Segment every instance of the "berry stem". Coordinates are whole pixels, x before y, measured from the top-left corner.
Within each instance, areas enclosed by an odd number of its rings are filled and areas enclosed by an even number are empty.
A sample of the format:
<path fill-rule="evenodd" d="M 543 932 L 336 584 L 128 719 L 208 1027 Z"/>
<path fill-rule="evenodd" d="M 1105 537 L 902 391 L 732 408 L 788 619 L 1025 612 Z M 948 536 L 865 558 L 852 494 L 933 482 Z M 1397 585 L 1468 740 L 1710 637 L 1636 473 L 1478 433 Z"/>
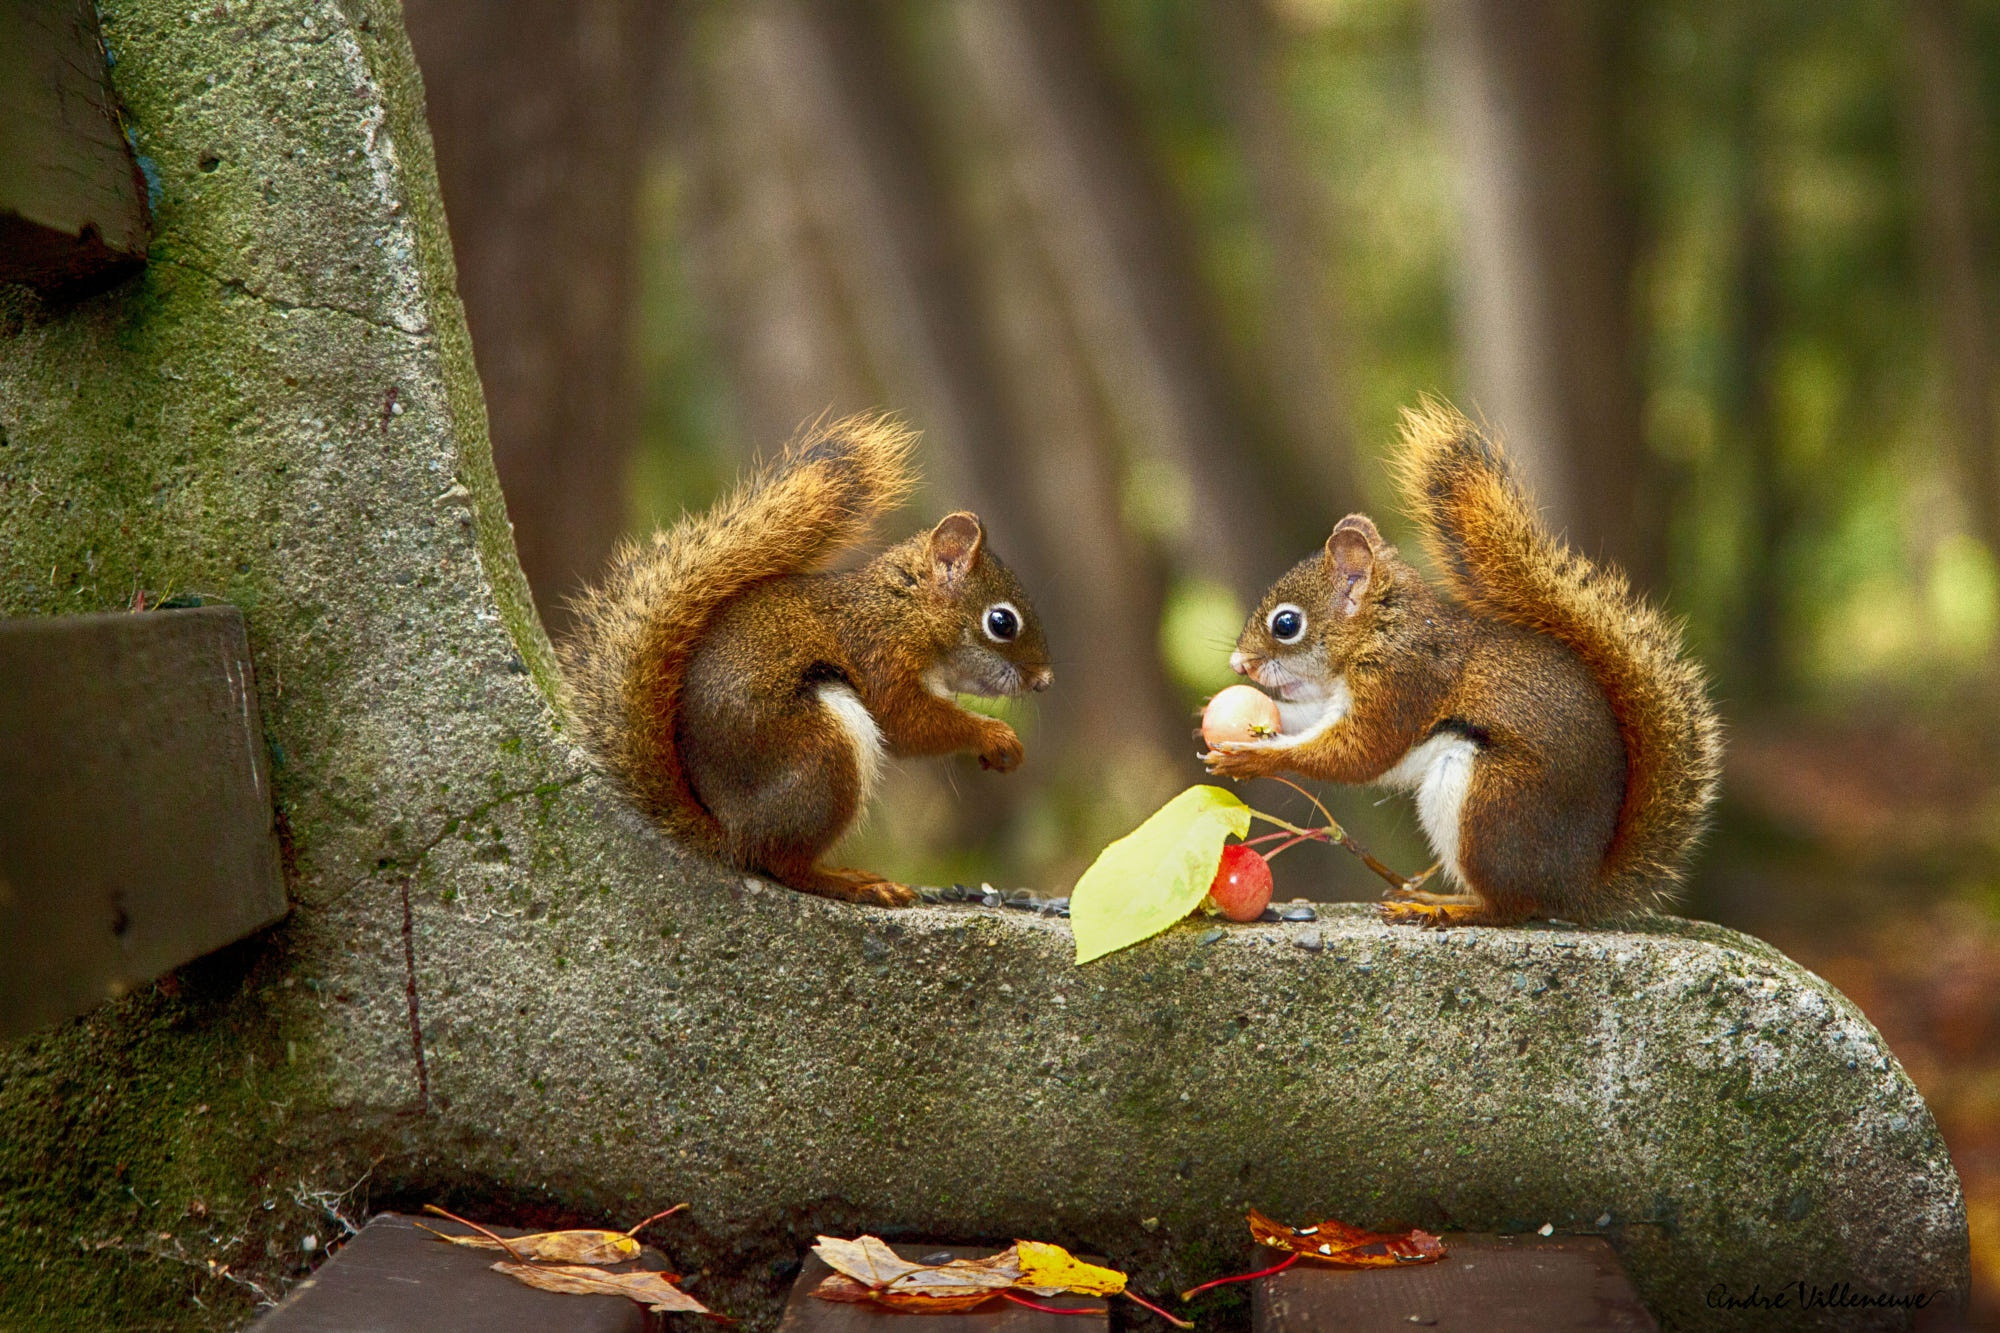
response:
<path fill-rule="evenodd" d="M 1326 842 L 1328 839 L 1324 831 L 1316 831 L 1311 834 L 1294 835 L 1274 848 L 1267 852 L 1263 853 L 1267 862 L 1273 859 L 1279 854 L 1300 843 L 1308 841 Z"/>
<path fill-rule="evenodd" d="M 1370 870 L 1399 891 L 1407 891 L 1427 879 L 1432 870 L 1415 878 L 1401 875 L 1376 858 L 1349 836 L 1321 802 L 1305 789 L 1281 776 L 1269 776 L 1305 796 L 1327 821 L 1326 830 L 1308 831 L 1259 811 L 1251 811 L 1254 816 L 1300 835 L 1322 834 L 1362 861 Z"/>
<path fill-rule="evenodd" d="M 1280 1272 L 1295 1264 L 1302 1257 L 1297 1251 L 1281 1262 L 1266 1269 L 1250 1273 L 1223 1277 L 1200 1285 L 1181 1294 L 1181 1299 L 1185 1301 L 1206 1290 L 1223 1285 L 1250 1281 Z"/>
<path fill-rule="evenodd" d="M 514 1248 L 506 1238 L 501 1237 L 487 1228 L 479 1224 L 458 1216 L 434 1204 L 426 1203 L 424 1207 L 425 1211 L 441 1216 L 471 1228 L 496 1243 L 516 1262 L 525 1263 L 531 1262 L 522 1252 Z"/>
<path fill-rule="evenodd" d="M 691 1204 L 684 1202 L 661 1211 L 635 1225 L 623 1234 L 629 1238 L 635 1237 L 637 1232 L 650 1224 L 689 1208 Z"/>
<path fill-rule="evenodd" d="M 1192 1321 L 1184 1320 L 1168 1312 L 1135 1293 L 1128 1288 L 1121 1293 L 1177 1328 L 1191 1330 L 1196 1327 Z"/>

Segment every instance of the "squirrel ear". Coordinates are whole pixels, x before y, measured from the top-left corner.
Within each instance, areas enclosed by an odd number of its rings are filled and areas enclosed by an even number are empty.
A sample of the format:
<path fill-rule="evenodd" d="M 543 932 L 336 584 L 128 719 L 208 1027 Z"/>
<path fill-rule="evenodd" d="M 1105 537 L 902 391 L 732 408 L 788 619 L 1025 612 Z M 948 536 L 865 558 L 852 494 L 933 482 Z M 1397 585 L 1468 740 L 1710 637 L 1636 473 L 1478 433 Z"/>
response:
<path fill-rule="evenodd" d="M 1335 604 L 1343 615 L 1349 617 L 1357 614 L 1371 584 L 1379 535 L 1370 520 L 1361 515 L 1350 515 L 1336 526 L 1325 545 L 1325 565 Z"/>
<path fill-rule="evenodd" d="M 957 584 L 976 562 L 983 547 L 984 533 L 978 517 L 968 512 L 960 511 L 945 516 L 932 530 L 929 541 L 934 573 L 938 581 L 948 587 Z"/>
<path fill-rule="evenodd" d="M 1337 534 L 1345 530 L 1359 533 L 1371 548 L 1379 547 L 1382 543 L 1379 532 L 1370 518 L 1360 513 L 1351 513 L 1337 523 L 1333 532 Z"/>

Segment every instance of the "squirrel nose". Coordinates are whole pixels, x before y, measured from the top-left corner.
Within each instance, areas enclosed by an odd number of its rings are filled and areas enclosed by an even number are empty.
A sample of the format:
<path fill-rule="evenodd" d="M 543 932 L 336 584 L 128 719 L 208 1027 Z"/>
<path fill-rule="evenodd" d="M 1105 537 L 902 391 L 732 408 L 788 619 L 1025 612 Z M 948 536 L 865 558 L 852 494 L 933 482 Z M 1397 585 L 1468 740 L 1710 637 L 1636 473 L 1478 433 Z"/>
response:
<path fill-rule="evenodd" d="M 1047 690 L 1053 682 L 1053 672 L 1051 668 L 1043 668 L 1034 676 L 1032 687 L 1034 691 L 1039 692 Z"/>
<path fill-rule="evenodd" d="M 1248 675 L 1251 671 L 1251 657 L 1240 650 L 1232 652 L 1229 662 L 1232 671 L 1240 675 Z"/>

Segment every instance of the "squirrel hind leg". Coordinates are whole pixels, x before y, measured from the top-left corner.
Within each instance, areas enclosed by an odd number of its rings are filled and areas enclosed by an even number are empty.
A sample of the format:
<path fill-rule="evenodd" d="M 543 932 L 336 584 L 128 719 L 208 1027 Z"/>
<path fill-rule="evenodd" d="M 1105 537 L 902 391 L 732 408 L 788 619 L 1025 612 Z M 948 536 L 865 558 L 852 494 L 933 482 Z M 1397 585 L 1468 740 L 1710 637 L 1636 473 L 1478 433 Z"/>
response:
<path fill-rule="evenodd" d="M 794 863 L 783 866 L 767 866 L 766 871 L 779 881 L 796 890 L 845 902 L 888 907 L 901 907 L 915 904 L 918 894 L 907 886 L 866 871 Z"/>

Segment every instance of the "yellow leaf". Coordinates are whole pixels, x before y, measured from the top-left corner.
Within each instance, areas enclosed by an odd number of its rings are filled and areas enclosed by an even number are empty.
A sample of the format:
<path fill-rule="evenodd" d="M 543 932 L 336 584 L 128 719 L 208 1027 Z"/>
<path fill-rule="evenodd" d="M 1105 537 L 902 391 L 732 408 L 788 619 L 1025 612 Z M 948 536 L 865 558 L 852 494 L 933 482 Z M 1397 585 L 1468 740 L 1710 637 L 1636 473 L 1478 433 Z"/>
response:
<path fill-rule="evenodd" d="M 1030 1241 L 1016 1241 L 1016 1248 L 1022 1275 L 1021 1285 L 1047 1291 L 1059 1290 L 1084 1295 L 1112 1296 L 1125 1291 L 1127 1276 L 1120 1272 L 1080 1261 L 1060 1246 Z"/>
<path fill-rule="evenodd" d="M 1207 895 L 1228 835 L 1243 836 L 1252 820 L 1248 807 L 1230 792 L 1209 784 L 1186 788 L 1131 833 L 1108 846 L 1072 888 L 1071 924 L 1076 946 L 1078 965 L 1162 932 L 1189 915 Z"/>

